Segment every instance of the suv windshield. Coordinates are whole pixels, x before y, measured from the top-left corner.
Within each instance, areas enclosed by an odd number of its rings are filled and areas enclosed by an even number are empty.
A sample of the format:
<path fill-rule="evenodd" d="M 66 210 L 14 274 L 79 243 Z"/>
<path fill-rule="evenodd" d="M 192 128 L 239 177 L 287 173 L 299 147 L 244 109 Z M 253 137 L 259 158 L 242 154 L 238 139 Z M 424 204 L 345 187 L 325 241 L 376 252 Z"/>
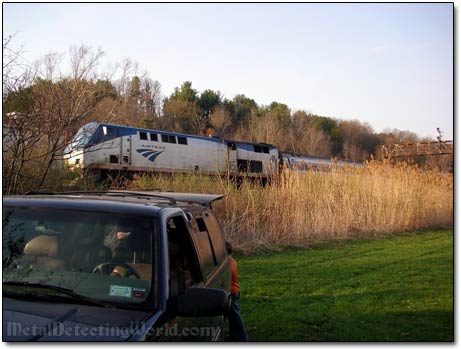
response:
<path fill-rule="evenodd" d="M 11 285 L 8 289 L 8 294 L 23 293 L 29 288 L 32 295 L 61 289 L 86 299 L 119 305 L 130 305 L 144 303 L 150 295 L 152 275 L 154 218 L 101 212 L 89 212 L 39 207 L 3 207 L 3 282 Z M 26 287 L 39 284 L 45 287 Z"/>

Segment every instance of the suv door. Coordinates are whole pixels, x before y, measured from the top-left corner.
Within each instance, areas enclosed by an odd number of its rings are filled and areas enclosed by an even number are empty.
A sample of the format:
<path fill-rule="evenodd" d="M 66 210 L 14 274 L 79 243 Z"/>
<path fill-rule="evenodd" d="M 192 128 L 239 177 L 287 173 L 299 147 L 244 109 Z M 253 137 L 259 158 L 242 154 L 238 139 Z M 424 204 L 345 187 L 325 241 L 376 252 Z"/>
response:
<path fill-rule="evenodd" d="M 228 259 L 228 255 L 225 247 L 225 243 L 220 226 L 211 210 L 207 209 L 203 209 L 201 216 L 195 216 L 192 222 L 195 222 L 201 235 L 203 236 L 203 243 L 207 248 L 209 247 L 211 257 L 202 259 L 200 256 L 200 262 L 203 270 L 204 280 L 207 287 L 221 288 L 229 291 L 230 289 L 231 276 L 230 265 Z"/>
<path fill-rule="evenodd" d="M 193 238 L 197 247 L 199 259 L 203 280 L 205 287 L 222 289 L 229 293 L 231 281 L 231 271 L 227 252 L 225 248 L 225 242 L 219 225 L 211 210 L 204 208 L 200 215 L 195 215 L 190 221 L 193 228 L 192 233 Z M 216 317 L 209 320 L 215 328 L 223 328 L 224 317 Z"/>
<path fill-rule="evenodd" d="M 193 235 L 191 227 L 184 214 L 175 214 L 168 217 L 166 221 L 166 235 L 168 243 L 168 291 L 169 289 L 166 317 L 166 321 L 157 332 L 158 334 L 155 339 L 161 341 L 208 341 L 213 340 L 219 330 L 220 322 L 213 317 L 183 317 L 173 315 L 174 303 L 175 297 L 184 294 L 185 289 L 189 287 L 207 287 L 204 282 L 198 249 L 202 248 L 203 244 L 197 245 L 197 240 Z"/>

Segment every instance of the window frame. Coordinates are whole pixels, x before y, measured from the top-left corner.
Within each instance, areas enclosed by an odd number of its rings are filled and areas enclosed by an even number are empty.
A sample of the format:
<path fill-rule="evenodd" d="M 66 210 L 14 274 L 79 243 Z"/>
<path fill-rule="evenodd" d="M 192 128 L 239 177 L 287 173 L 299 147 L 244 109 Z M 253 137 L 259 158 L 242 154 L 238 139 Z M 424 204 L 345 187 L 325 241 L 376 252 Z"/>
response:
<path fill-rule="evenodd" d="M 187 218 L 181 212 L 177 212 L 169 215 L 165 217 L 164 226 L 165 231 L 166 247 L 168 252 L 166 256 L 169 260 L 169 253 L 168 244 L 169 240 L 168 237 L 167 224 L 170 219 L 183 219 L 184 226 L 187 231 L 188 239 L 188 243 L 190 244 L 191 252 L 193 255 L 191 259 L 190 263 L 195 264 L 191 267 L 193 267 L 195 273 L 196 279 L 194 285 L 203 281 L 204 281 L 204 278 L 201 266 L 200 255 L 197 246 L 196 240 L 193 233 L 189 222 Z M 169 270 L 166 272 L 169 273 Z"/>
<path fill-rule="evenodd" d="M 144 140 L 147 141 L 148 139 L 147 132 L 143 131 L 139 131 L 139 136 L 140 140 Z"/>

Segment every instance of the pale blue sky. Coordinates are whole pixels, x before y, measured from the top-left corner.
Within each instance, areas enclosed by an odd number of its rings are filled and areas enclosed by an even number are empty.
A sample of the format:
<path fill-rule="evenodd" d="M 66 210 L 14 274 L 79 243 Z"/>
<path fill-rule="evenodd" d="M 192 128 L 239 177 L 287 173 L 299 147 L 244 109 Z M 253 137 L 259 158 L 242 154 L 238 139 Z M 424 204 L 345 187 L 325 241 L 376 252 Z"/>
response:
<path fill-rule="evenodd" d="M 398 128 L 412 131 L 421 136 L 436 136 L 436 128 L 440 127 L 444 132 L 445 140 L 453 138 L 453 4 L 93 4 L 62 4 L 3 4 L 3 36 L 18 32 L 15 41 L 24 47 L 24 56 L 31 61 L 51 51 L 64 52 L 72 45 L 85 45 L 102 48 L 111 62 L 116 62 L 128 57 L 134 60 L 162 85 L 162 93 L 168 95 L 185 80 L 192 81 L 193 87 L 201 91 L 207 88 L 221 91 L 228 99 L 241 92 L 261 104 L 268 104 L 274 100 L 287 104 L 292 108 L 344 119 L 357 119 L 368 122 L 378 132 L 386 128 Z"/>

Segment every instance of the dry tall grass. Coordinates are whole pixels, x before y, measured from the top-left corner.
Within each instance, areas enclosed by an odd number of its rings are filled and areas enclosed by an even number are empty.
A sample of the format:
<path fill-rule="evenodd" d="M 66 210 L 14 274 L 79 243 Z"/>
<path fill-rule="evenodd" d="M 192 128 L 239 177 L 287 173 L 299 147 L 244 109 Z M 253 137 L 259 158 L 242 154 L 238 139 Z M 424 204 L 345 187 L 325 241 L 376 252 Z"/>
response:
<path fill-rule="evenodd" d="M 360 236 L 372 237 L 378 234 L 442 227 L 451 227 L 453 223 L 453 176 L 433 171 L 422 171 L 416 167 L 401 163 L 395 166 L 373 162 L 362 168 L 337 168 L 329 172 L 284 173 L 283 178 L 279 184 L 262 187 L 246 180 L 238 189 L 231 183 L 218 177 L 176 175 L 171 177 L 140 177 L 131 184 L 132 189 L 149 189 L 170 190 L 184 192 L 213 193 L 225 194 L 226 198 L 214 205 L 218 217 L 223 226 L 226 237 L 242 248 L 258 245 L 305 245 L 314 241 L 349 238 Z"/>

